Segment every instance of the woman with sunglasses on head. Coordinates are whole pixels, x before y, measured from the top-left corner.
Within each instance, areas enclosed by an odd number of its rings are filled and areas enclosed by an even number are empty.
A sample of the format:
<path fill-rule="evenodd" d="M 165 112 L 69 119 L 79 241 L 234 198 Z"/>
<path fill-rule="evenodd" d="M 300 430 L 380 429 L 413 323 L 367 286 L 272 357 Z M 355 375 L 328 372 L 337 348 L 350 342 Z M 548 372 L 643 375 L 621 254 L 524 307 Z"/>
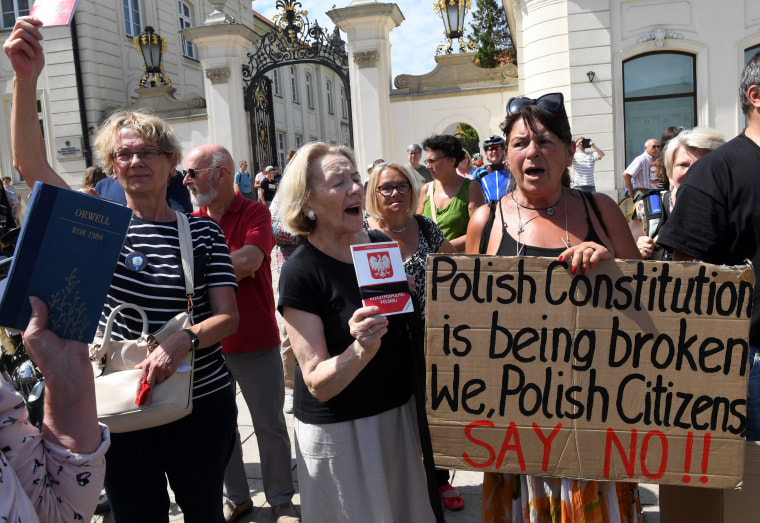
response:
<path fill-rule="evenodd" d="M 190 415 L 162 426 L 111 435 L 112 443 L 107 455 L 105 485 L 115 522 L 167 522 L 170 502 L 167 490 L 167 478 L 187 522 L 222 523 L 223 477 L 235 436 L 236 412 L 234 393 L 218 341 L 236 332 L 238 321 L 235 293 L 237 282 L 222 230 L 210 220 L 189 217 L 194 266 L 193 326 L 168 336 L 136 368 L 142 370 L 134 392 L 144 383 L 146 395 L 144 404 L 150 404 L 151 388 L 177 372 L 182 358 L 191 350 L 196 351 L 193 379 L 193 409 Z M 134 212 L 106 299 L 99 327 L 105 331 L 105 320 L 117 306 L 129 302 L 145 310 L 149 319 L 148 332 L 155 332 L 175 315 L 188 310 L 177 217 L 166 201 L 167 186 L 181 157 L 180 145 L 166 122 L 154 116 L 136 112 L 118 112 L 103 124 L 94 145 L 106 171 L 114 173 L 125 192 L 127 204 Z M 4 48 L 14 69 L 12 121 L 12 140 L 14 165 L 30 186 L 35 180 L 67 188 L 67 184 L 46 162 L 37 112 L 37 81 L 44 65 L 39 19 L 20 16 Z M 142 321 L 137 313 L 128 309 L 114 318 L 112 340 L 135 340 L 141 335 Z"/>
<path fill-rule="evenodd" d="M 494 254 L 506 256 L 540 256 L 571 260 L 572 273 L 584 273 L 602 260 L 616 258 L 640 258 L 624 217 L 613 200 L 602 194 L 588 194 L 570 188 L 569 167 L 572 163 L 575 148 L 561 93 L 551 93 L 534 100 L 522 97 L 509 100 L 506 120 L 500 125 L 506 137 L 508 161 L 514 177 L 514 190 L 492 204 L 478 209 L 469 224 L 466 253 Z M 526 475 L 486 473 L 484 478 L 482 516 L 483 521 L 527 522 L 570 521 L 599 522 L 641 520 L 636 484 L 588 481 Z"/>
<path fill-rule="evenodd" d="M 460 176 L 457 172 L 457 166 L 465 156 L 460 140 L 450 135 L 437 135 L 424 140 L 423 145 L 427 155 L 426 166 L 435 180 L 427 183 L 421 188 L 417 208 L 417 213 L 432 219 L 441 229 L 444 235 L 460 253 L 464 250 L 467 227 L 470 217 L 477 208 L 486 203 L 479 183 L 472 183 L 471 179 Z"/>

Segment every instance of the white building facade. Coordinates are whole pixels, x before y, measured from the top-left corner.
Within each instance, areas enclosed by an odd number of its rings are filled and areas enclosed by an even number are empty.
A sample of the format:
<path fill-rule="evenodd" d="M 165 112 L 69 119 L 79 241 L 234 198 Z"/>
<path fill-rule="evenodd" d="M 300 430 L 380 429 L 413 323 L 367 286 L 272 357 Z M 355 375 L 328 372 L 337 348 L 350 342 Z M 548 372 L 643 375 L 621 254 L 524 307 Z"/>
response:
<path fill-rule="evenodd" d="M 210 77 L 201 64 L 199 49 L 179 34 L 181 30 L 202 25 L 220 14 L 208 0 L 79 0 L 73 27 L 42 28 L 47 64 L 40 79 L 38 92 L 40 119 L 46 139 L 46 150 L 50 163 L 71 185 L 78 186 L 87 165 L 98 162 L 91 150 L 98 127 L 112 110 L 122 108 L 149 108 L 169 121 L 185 150 L 208 141 L 208 109 L 204 83 Z M 350 144 L 348 101 L 341 79 L 330 68 L 314 64 L 299 64 L 291 68 L 280 68 L 267 74 L 280 85 L 273 98 L 278 163 L 283 166 L 287 151 L 311 140 L 320 140 L 336 144 Z M 171 87 L 143 98 L 137 86 L 144 71 L 143 58 L 132 39 L 149 25 L 167 41 L 162 61 L 164 74 L 171 80 Z M 0 176 L 9 176 L 22 192 L 28 190 L 13 168 L 9 128 L 13 73 L 7 60 L 0 60 L 0 127 L 6 130 L 0 139 Z M 252 11 L 250 1 L 228 0 L 223 7 L 227 22 L 251 28 L 258 36 L 273 29 L 272 22 Z M 16 16 L 27 14 L 31 1 L 13 0 L 14 13 L 3 13 L 1 39 L 7 38 Z M 243 138 L 248 148 L 235 160 L 251 160 L 251 134 L 247 116 L 239 119 L 234 134 Z M 245 53 L 240 54 L 239 65 L 246 63 Z"/>

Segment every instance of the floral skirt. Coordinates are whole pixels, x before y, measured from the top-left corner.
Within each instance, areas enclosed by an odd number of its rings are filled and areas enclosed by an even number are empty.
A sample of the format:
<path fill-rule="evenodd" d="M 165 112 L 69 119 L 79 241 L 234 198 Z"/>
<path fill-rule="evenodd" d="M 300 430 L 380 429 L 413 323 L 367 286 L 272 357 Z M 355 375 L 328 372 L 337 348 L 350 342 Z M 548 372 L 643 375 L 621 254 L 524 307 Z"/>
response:
<path fill-rule="evenodd" d="M 641 510 L 637 483 L 623 483 L 588 481 L 576 479 L 494 473 L 484 473 L 481 519 L 485 523 L 641 523 Z"/>

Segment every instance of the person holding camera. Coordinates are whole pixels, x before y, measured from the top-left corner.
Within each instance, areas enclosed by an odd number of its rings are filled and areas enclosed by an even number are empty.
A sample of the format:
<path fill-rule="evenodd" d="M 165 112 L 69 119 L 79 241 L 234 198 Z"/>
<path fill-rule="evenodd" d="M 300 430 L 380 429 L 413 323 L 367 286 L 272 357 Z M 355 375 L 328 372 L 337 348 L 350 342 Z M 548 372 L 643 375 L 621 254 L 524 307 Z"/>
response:
<path fill-rule="evenodd" d="M 492 135 L 482 143 L 485 150 L 485 156 L 488 161 L 488 165 L 481 167 L 474 172 L 472 176 L 473 179 L 480 182 L 486 203 L 500 199 L 504 195 L 508 193 L 512 178 L 511 173 L 504 163 L 505 153 L 505 141 L 503 137 L 496 135 Z"/>
<path fill-rule="evenodd" d="M 593 141 L 589 138 L 579 137 L 576 141 L 576 151 L 573 157 L 574 183 L 574 188 L 589 193 L 595 193 L 594 170 L 595 162 L 605 157 L 605 153 L 597 147 Z"/>

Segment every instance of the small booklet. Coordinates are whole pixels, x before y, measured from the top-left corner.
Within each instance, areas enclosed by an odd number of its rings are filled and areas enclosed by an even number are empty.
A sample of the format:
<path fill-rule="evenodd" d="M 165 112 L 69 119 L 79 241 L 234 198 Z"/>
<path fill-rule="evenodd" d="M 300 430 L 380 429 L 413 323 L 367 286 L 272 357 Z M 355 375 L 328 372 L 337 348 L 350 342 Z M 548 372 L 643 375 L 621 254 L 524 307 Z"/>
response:
<path fill-rule="evenodd" d="M 413 305 L 398 242 L 392 242 L 352 245 L 352 255 L 362 298 L 363 306 L 379 306 L 381 314 L 388 315 L 413 312 Z"/>
<path fill-rule="evenodd" d="M 7 278 L 0 283 L 0 326 L 22 330 L 26 328 L 31 314 L 29 296 L 38 296 L 48 305 L 48 327 L 60 337 L 90 343 L 94 337 L 113 275 L 132 216 L 132 210 L 121 204 L 80 192 L 38 182 L 34 186 L 25 219 L 18 240 Z"/>
<path fill-rule="evenodd" d="M 62 26 L 69 25 L 73 17 L 78 1 L 79 0 L 35 0 L 34 4 L 30 12 L 30 16 L 35 16 L 43 22 L 43 27 Z"/>

